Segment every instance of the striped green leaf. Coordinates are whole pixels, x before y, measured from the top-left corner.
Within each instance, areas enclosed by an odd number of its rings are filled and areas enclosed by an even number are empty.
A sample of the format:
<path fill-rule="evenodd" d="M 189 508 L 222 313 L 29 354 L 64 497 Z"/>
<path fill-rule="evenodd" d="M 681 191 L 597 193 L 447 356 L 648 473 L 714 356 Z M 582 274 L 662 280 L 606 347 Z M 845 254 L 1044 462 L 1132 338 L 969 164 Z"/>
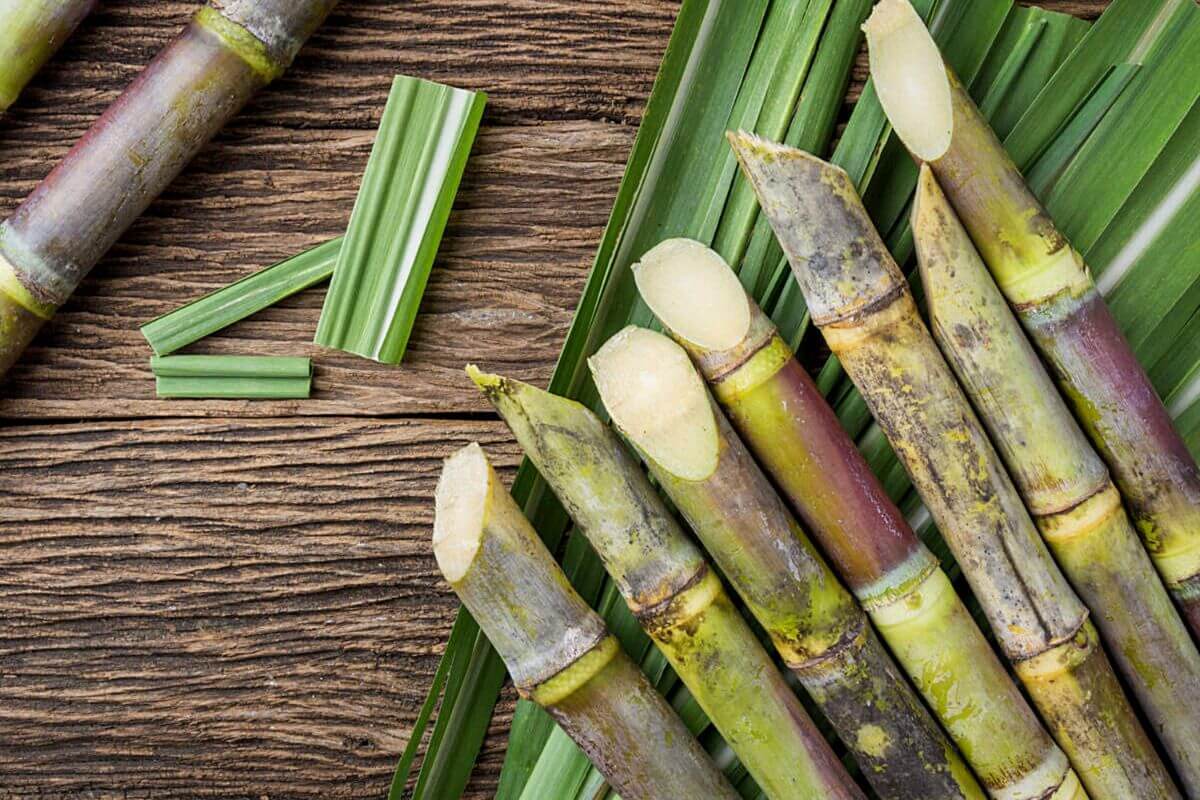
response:
<path fill-rule="evenodd" d="M 156 394 L 161 398 L 238 399 L 278 399 L 309 398 L 311 389 L 312 368 L 310 359 L 302 357 L 200 355 L 152 356 L 150 365 L 156 379 Z"/>
<path fill-rule="evenodd" d="M 343 239 L 339 237 L 317 247 L 255 273 L 187 304 L 142 326 L 141 332 L 157 356 L 165 356 L 201 339 L 328 278 L 332 274 Z"/>
<path fill-rule="evenodd" d="M 394 81 L 340 253 L 315 336 L 315 343 L 390 364 L 401 362 L 419 306 L 483 112 L 486 95 L 400 75 Z"/>

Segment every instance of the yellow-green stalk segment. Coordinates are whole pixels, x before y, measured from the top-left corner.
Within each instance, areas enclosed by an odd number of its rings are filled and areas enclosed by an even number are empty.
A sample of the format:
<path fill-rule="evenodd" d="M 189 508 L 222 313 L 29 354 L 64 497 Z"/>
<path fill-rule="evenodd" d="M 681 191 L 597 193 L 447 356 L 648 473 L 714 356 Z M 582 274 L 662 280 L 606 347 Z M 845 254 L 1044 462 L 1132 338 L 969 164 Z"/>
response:
<path fill-rule="evenodd" d="M 12 105 L 26 85 L 59 48 L 81 22 L 97 6 L 97 0 L 0 0 L 0 114 Z"/>
<path fill-rule="evenodd" d="M 735 427 L 872 618 L 876 628 L 945 727 L 991 796 L 1007 800 L 1082 797 L 1083 793 L 1062 752 L 1051 739 L 953 589 L 933 555 L 922 544 L 884 490 L 803 367 L 718 253 L 694 241 L 678 239 L 665 241 L 646 254 L 633 270 L 642 297 L 673 337 L 688 351 Z"/>
<path fill-rule="evenodd" d="M 762 790 L 773 800 L 863 797 L 729 597 L 702 555 L 673 518 L 647 478 L 610 428 L 583 405 L 514 380 L 481 373 L 470 366 L 468 372 L 510 426 L 525 452 L 596 550 L 629 606 Z"/>
<path fill-rule="evenodd" d="M 1092 798 L 1169 798 L 1180 796 L 1126 698 L 1083 606 L 1054 561 L 980 423 L 920 317 L 907 282 L 873 226 L 849 176 L 840 169 L 804 152 L 738 133 L 731 140 L 783 247 L 816 323 L 875 416 L 950 547 L 989 620 L 999 644 Z"/>
<path fill-rule="evenodd" d="M 735 800 L 738 796 L 676 714 L 623 651 L 602 620 L 578 594 L 498 478 L 478 444 L 468 445 L 447 459 L 437 489 L 433 544 L 438 567 L 503 659 L 520 694 L 544 707 L 624 798 L 650 800 L 673 796 Z"/>
<path fill-rule="evenodd" d="M 936 339 L 991 434 L 1026 504 L 1057 560 L 1089 608 L 1112 656 L 1164 746 L 1190 796 L 1200 796 L 1200 654 L 1139 540 L 1103 463 L 1079 428 L 926 164 L 922 166 L 913 213 L 913 228 L 930 323 Z"/>
<path fill-rule="evenodd" d="M 595 383 L 616 428 L 629 439 L 787 663 L 853 754 L 864 776 L 881 798 L 985 798 L 982 789 L 880 642 L 862 610 L 818 554 L 712 400 L 684 350 L 662 334 L 631 326 L 610 339 L 589 361 Z"/>
<path fill-rule="evenodd" d="M 0 228 L 0 376 L 7 371 L 39 329 L 68 298 L 90 269 L 209 139 L 242 107 L 254 92 L 285 71 L 303 42 L 336 4 L 336 0 L 213 0 L 142 72 Z"/>
<path fill-rule="evenodd" d="M 1200 638 L 1200 470 L 1097 290 L 1085 262 L 1054 225 L 966 91 L 943 60 L 920 19 L 905 0 L 883 0 L 866 27 L 871 47 L 871 70 L 883 104 L 897 132 L 916 158 L 929 165 L 989 269 L 1072 405 L 1075 415 L 1108 465 L 1161 576 L 1187 616 L 1192 632 Z"/>

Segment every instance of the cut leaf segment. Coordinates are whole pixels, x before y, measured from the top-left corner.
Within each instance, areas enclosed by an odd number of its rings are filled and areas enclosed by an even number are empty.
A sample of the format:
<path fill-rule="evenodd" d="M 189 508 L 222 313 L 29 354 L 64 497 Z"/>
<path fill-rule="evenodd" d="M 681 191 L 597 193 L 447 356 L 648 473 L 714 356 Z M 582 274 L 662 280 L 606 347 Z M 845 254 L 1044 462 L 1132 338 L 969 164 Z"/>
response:
<path fill-rule="evenodd" d="M 187 304 L 142 326 L 140 330 L 157 356 L 165 356 L 272 305 L 327 278 L 332 274 L 343 239 L 338 237 L 303 253 L 255 273 Z"/>
<path fill-rule="evenodd" d="M 401 361 L 481 119 L 487 96 L 407 76 L 396 76 L 393 84 L 316 331 L 315 343 L 393 365 Z"/>
<path fill-rule="evenodd" d="M 157 396 L 164 398 L 224 399 L 282 399 L 309 398 L 311 390 L 312 367 L 309 357 L 299 357 L 197 355 L 151 357 L 151 368 L 156 378 Z"/>

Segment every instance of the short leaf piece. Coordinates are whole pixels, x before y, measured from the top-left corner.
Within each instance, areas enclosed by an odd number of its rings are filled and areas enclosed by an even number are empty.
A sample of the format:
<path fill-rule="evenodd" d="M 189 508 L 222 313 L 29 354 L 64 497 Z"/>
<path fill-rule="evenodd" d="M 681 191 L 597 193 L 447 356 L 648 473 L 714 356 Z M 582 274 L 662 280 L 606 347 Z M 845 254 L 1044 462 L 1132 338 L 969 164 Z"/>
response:
<path fill-rule="evenodd" d="M 180 356 L 152 357 L 150 366 L 155 375 L 157 396 L 162 398 L 231 399 L 287 399 L 306 398 L 310 397 L 312 369 L 310 359 L 305 357 L 186 355 Z"/>
<path fill-rule="evenodd" d="M 156 355 L 165 356 L 324 280 L 332 274 L 341 246 L 342 236 L 276 264 L 263 269 L 155 319 L 140 328 Z"/>

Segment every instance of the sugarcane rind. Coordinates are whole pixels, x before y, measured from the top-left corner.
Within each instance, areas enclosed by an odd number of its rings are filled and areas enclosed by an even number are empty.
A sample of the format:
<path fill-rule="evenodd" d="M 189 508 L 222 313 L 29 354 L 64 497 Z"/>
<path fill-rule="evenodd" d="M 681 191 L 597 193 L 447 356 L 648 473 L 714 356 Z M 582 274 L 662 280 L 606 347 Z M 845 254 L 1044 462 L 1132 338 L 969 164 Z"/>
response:
<path fill-rule="evenodd" d="M 265 44 L 247 29 L 232 21 L 210 6 L 205 6 L 198 10 L 194 19 L 195 25 L 218 38 L 226 48 L 242 59 L 266 83 L 270 83 L 284 73 L 287 65 L 281 64 L 272 58 Z"/>
<path fill-rule="evenodd" d="M 720 580 L 704 563 L 687 583 L 676 591 L 667 599 L 655 604 L 631 609 L 649 633 L 657 639 L 669 639 L 673 631 L 689 628 L 725 593 Z"/>
<path fill-rule="evenodd" d="M 772 332 L 769 340 L 739 365 L 733 365 L 722 376 L 711 379 L 714 393 L 721 402 L 727 404 L 735 402 L 771 378 L 793 358 L 792 350 L 783 339 Z"/>
<path fill-rule="evenodd" d="M 1086 616 L 1076 632 L 1067 639 L 1053 644 L 1041 653 L 1015 663 L 1016 672 L 1026 684 L 1051 681 L 1069 673 L 1088 660 L 1099 645 L 1098 633 Z"/>
<path fill-rule="evenodd" d="M 15 303 L 43 320 L 48 320 L 53 317 L 55 310 L 54 305 L 40 301 L 26 288 L 12 263 L 0 252 L 0 291 L 6 295 Z"/>
<path fill-rule="evenodd" d="M 1061 296 L 1073 299 L 1081 297 L 1094 286 L 1090 272 L 1079 253 L 1069 246 L 1065 246 L 1047 256 L 1042 263 L 1034 265 L 1022 265 L 1021 270 L 1011 269 L 996 270 L 995 275 L 999 286 L 1009 300 L 1018 309 L 1041 306 Z"/>
<path fill-rule="evenodd" d="M 826 324 L 821 328 L 826 340 L 833 352 L 848 351 L 865 342 L 883 334 L 890 328 L 907 324 L 918 312 L 911 292 L 904 286 L 879 300 L 876 304 L 859 310 L 837 321 Z"/>
<path fill-rule="evenodd" d="M 604 639 L 591 650 L 548 680 L 532 687 L 518 689 L 522 696 L 544 706 L 550 706 L 560 703 L 593 678 L 610 663 L 620 650 L 616 638 L 610 635 Z"/>

